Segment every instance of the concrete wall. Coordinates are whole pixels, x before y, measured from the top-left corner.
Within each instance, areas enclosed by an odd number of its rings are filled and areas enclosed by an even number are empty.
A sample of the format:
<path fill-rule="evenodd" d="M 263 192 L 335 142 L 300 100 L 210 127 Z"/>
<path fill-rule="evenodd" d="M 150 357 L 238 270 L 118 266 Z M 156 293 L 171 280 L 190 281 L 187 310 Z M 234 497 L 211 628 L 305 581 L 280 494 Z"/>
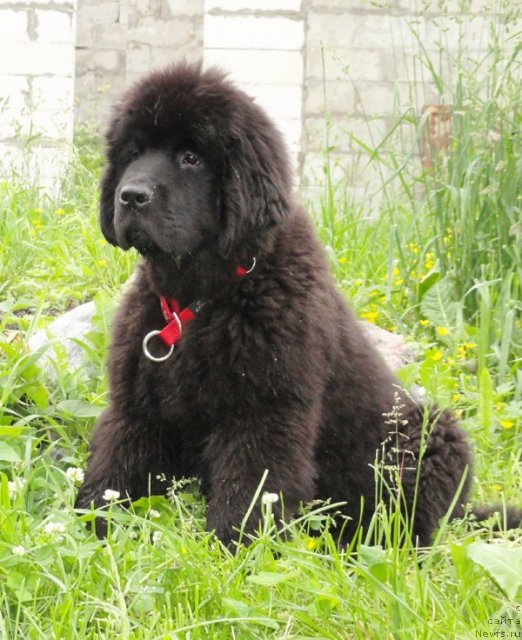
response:
<path fill-rule="evenodd" d="M 77 122 L 90 121 L 101 129 L 107 119 L 110 103 L 135 79 L 150 70 L 182 58 L 220 65 L 268 110 L 286 137 L 295 169 L 296 182 L 306 194 L 312 194 L 323 177 L 324 151 L 328 144 L 336 175 L 358 195 L 364 197 L 382 181 L 383 166 L 366 162 L 365 144 L 374 147 L 396 127 L 398 113 L 409 116 L 395 132 L 414 149 L 423 104 L 447 104 L 452 98 L 437 88 L 426 62 L 428 57 L 451 85 L 459 50 L 468 59 L 479 59 L 488 46 L 490 27 L 501 34 L 508 9 L 500 16 L 485 10 L 487 0 L 236 0 L 78 0 L 77 20 L 75 113 Z M 52 174 L 49 150 L 70 138 L 74 23 L 74 0 L 4 0 L 0 7 L 0 81 L 10 99 L 0 116 L 0 139 L 3 152 L 18 153 L 21 139 L 31 131 L 39 134 L 41 141 L 35 155 Z"/>
<path fill-rule="evenodd" d="M 0 96 L 0 169 L 2 177 L 9 177 L 13 170 L 53 190 L 68 161 L 73 124 L 73 110 L 75 15 L 75 0 L 9 0 L 0 5 L 0 85 L 2 89 Z"/>
<path fill-rule="evenodd" d="M 438 89 L 426 63 L 428 58 L 451 85 L 458 64 L 456 60 L 459 50 L 478 60 L 488 48 L 490 26 L 496 31 L 504 18 L 486 9 L 487 0 L 444 0 L 437 2 L 409 0 L 205 0 L 204 45 L 205 64 L 220 64 L 272 114 L 285 134 L 292 154 L 297 182 L 305 196 L 313 197 L 324 176 L 325 148 L 329 147 L 335 180 L 342 180 L 357 198 L 366 197 L 382 184 L 384 165 L 368 164 L 366 146 L 374 148 L 393 130 L 402 143 L 414 151 L 412 162 L 420 162 L 417 152 L 418 128 L 424 105 L 447 103 L 451 97 Z M 396 130 L 398 114 L 408 115 Z"/>
<path fill-rule="evenodd" d="M 78 22 L 75 105 L 76 117 L 81 121 L 103 122 L 107 116 L 109 106 L 122 91 L 126 87 L 139 77 L 150 70 L 180 59 L 201 60 L 203 45 L 203 0 L 78 0 Z"/>
<path fill-rule="evenodd" d="M 491 32 L 498 32 L 503 48 L 509 46 L 502 35 L 505 30 L 504 19 L 509 13 L 506 3 L 503 10 L 506 16 L 493 13 L 494 4 L 483 0 L 444 0 L 438 3 L 419 0 L 303 0 L 306 5 L 306 40 L 303 94 L 302 147 L 306 152 L 300 171 L 304 192 L 311 193 L 323 173 L 325 148 L 328 143 L 334 167 L 334 180 L 343 179 L 359 200 L 375 193 L 392 170 L 387 170 L 382 163 L 368 163 L 369 155 L 363 147 L 375 148 L 390 134 L 390 144 L 402 146 L 414 153 L 407 166 L 420 165 L 419 125 L 424 105 L 451 105 L 458 68 L 467 64 L 471 66 L 482 58 L 492 44 Z M 441 76 L 443 87 L 438 86 L 434 76 Z M 486 73 L 484 65 L 478 73 Z M 428 67 L 433 63 L 434 73 Z"/>
<path fill-rule="evenodd" d="M 306 33 L 306 15 L 302 8 L 303 0 L 205 0 L 204 43 L 204 62 L 206 66 L 217 65 L 227 70 L 232 78 L 265 108 L 285 135 L 296 171 L 302 162 L 301 144 L 304 82 L 304 56 Z"/>

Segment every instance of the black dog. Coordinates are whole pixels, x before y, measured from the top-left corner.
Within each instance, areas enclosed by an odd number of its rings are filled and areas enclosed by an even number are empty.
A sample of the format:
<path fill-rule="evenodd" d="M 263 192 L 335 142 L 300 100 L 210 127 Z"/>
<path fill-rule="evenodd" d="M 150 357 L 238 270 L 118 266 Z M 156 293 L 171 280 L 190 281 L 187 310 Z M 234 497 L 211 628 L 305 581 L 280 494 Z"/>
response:
<path fill-rule="evenodd" d="M 116 109 L 108 135 L 108 167 L 102 182 L 101 227 L 107 240 L 125 250 L 133 246 L 145 257 L 115 319 L 109 363 L 111 403 L 96 425 L 86 477 L 78 497 L 77 507 L 101 506 L 105 489 L 117 490 L 132 499 L 165 489 L 158 485 L 157 475 L 199 477 L 208 500 L 208 526 L 225 542 L 234 538 L 265 469 L 269 471 L 264 490 L 283 494 L 286 516 L 295 513 L 301 503 L 318 497 L 347 502 L 346 513 L 352 517 L 344 535 L 352 535 L 358 522 L 367 526 L 376 505 L 374 464 L 388 470 L 382 484 L 411 511 L 413 535 L 425 546 L 440 518 L 447 512 L 461 483 L 457 512 L 468 496 L 470 455 L 466 438 L 449 412 L 417 406 L 403 391 L 371 344 L 365 339 L 329 274 L 323 252 L 307 216 L 292 200 L 288 159 L 280 137 L 262 109 L 215 70 L 203 71 L 197 66 L 182 65 L 147 77 L 130 91 Z M 253 511 L 247 527 L 256 528 L 260 509 Z M 281 516 L 280 503 L 273 506 L 276 516 Z"/>

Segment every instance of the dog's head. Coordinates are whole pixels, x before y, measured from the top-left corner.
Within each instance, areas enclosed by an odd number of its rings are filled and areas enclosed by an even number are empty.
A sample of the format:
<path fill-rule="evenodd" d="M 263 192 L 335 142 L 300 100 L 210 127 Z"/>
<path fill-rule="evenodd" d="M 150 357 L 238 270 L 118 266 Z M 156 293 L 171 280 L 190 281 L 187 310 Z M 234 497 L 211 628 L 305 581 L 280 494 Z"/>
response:
<path fill-rule="evenodd" d="M 290 180 L 287 156 L 280 135 L 264 113 L 247 95 L 233 86 L 222 73 L 214 69 L 202 71 L 200 65 L 182 64 L 164 71 L 151 74 L 129 91 L 117 106 L 107 135 L 108 165 L 101 184 L 101 228 L 108 241 L 125 249 L 134 246 L 145 256 L 160 252 L 182 256 L 204 247 L 215 246 L 222 256 L 230 256 L 244 241 L 259 235 L 279 222 L 287 212 Z"/>

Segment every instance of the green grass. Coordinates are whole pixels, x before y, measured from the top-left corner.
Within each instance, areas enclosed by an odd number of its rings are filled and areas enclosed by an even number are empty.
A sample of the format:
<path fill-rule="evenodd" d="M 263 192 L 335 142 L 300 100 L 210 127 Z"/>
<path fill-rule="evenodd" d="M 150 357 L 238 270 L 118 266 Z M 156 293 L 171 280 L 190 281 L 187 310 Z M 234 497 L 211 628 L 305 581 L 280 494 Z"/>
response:
<path fill-rule="evenodd" d="M 99 144 L 84 132 L 76 142 L 77 153 L 58 202 L 14 178 L 1 182 L 0 339 L 0 639 L 5 640 L 46 639 L 361 638 L 477 638 L 500 631 L 521 633 L 522 561 L 520 530 L 514 539 L 465 522 L 443 523 L 431 549 L 418 551 L 409 544 L 395 544 L 403 523 L 398 504 L 388 514 L 378 509 L 369 538 L 356 537 L 348 549 L 339 551 L 329 531 L 336 516 L 335 505 L 311 504 L 295 521 L 277 529 L 267 512 L 262 532 L 233 556 L 204 527 L 205 504 L 195 487 L 178 483 L 162 497 L 143 498 L 127 512 L 112 504 L 108 542 L 99 542 L 88 530 L 91 513 L 80 517 L 72 511 L 77 485 L 68 469 L 84 468 L 90 430 L 106 399 L 107 385 L 103 365 L 110 319 L 122 284 L 132 271 L 136 256 L 113 249 L 102 240 L 97 221 L 97 187 L 101 163 Z M 442 404 L 454 407 L 476 450 L 474 502 L 519 503 L 522 486 L 521 444 L 522 404 L 520 293 L 521 162 L 519 57 L 510 58 L 494 36 L 489 56 L 470 68 L 457 51 L 453 66 L 460 72 L 449 83 L 419 48 L 419 58 L 457 110 L 450 148 L 429 173 L 421 171 L 413 149 L 404 145 L 404 128 L 422 129 L 410 111 L 401 115 L 388 139 L 361 151 L 360 160 L 384 167 L 381 204 L 368 221 L 367 210 L 330 179 L 332 167 L 326 152 L 324 194 L 313 213 L 338 283 L 362 317 L 408 337 L 419 356 L 417 362 L 399 372 L 406 385 L 418 384 Z M 87 364 L 83 372 L 66 372 L 59 347 L 55 383 L 42 374 L 43 352 L 30 353 L 26 340 L 61 311 L 94 298 L 98 307 L 94 326 L 85 343 Z"/>

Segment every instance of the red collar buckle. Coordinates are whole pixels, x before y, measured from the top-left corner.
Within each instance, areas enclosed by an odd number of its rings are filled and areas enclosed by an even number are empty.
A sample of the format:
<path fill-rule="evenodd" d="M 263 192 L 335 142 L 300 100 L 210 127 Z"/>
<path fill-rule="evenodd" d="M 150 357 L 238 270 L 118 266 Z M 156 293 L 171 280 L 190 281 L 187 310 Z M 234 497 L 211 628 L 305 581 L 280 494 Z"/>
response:
<path fill-rule="evenodd" d="M 203 307 L 207 305 L 209 301 L 197 300 L 187 307 L 180 311 L 180 307 L 178 301 L 173 298 L 166 298 L 160 295 L 160 303 L 163 315 L 168 324 L 161 330 L 151 330 L 144 338 L 142 344 L 143 353 L 150 360 L 156 362 L 162 362 L 168 359 L 172 354 L 176 344 L 180 339 L 182 335 L 184 326 L 194 320 Z M 157 335 L 169 350 L 162 356 L 154 356 L 149 349 L 149 342 Z M 253 271 L 256 265 L 256 259 L 254 256 L 252 265 L 248 270 L 241 266 L 237 266 L 234 273 L 238 277 L 244 277 Z"/>

